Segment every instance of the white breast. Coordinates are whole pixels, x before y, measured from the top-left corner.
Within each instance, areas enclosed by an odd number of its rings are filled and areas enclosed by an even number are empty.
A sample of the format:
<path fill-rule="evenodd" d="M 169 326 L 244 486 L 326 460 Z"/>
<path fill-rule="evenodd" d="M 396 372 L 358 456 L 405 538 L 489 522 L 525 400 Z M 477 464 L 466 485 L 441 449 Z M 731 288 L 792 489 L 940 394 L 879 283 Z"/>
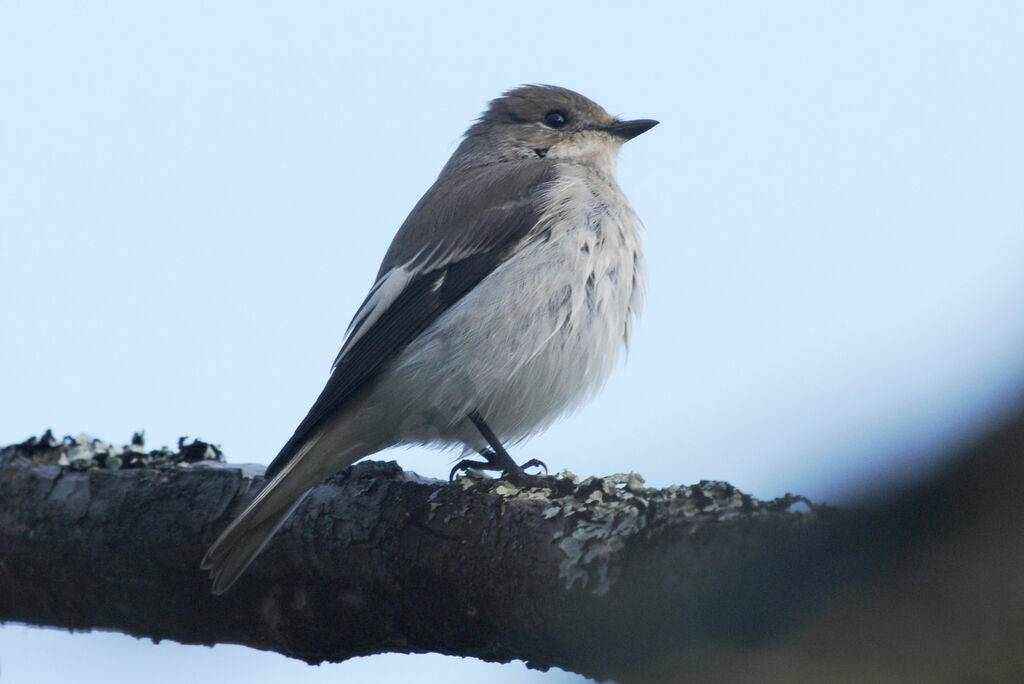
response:
<path fill-rule="evenodd" d="M 392 373 L 378 385 L 372 402 L 405 416 L 398 442 L 464 443 L 473 448 L 484 445 L 476 430 L 463 418 L 477 409 L 502 441 L 514 442 L 528 436 L 577 406 L 603 386 L 628 340 L 633 316 L 638 315 L 642 300 L 644 276 L 637 217 L 614 181 L 586 166 L 566 163 L 559 178 L 548 189 L 541 237 L 533 239 L 429 327 L 395 360 Z"/>

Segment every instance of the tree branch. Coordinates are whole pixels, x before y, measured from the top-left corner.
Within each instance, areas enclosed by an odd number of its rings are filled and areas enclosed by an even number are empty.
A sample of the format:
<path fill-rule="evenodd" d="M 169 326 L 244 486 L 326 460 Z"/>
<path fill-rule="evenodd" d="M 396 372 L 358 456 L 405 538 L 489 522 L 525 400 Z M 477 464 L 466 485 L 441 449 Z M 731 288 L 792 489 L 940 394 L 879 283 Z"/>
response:
<path fill-rule="evenodd" d="M 721 482 L 648 490 L 635 475 L 562 482 L 561 491 L 520 491 L 504 483 L 464 478 L 454 483 L 423 479 L 390 463 L 362 462 L 315 488 L 234 588 L 217 598 L 197 564 L 211 541 L 257 492 L 263 478 L 202 459 L 213 454 L 204 444 L 180 445 L 180 452 L 148 455 L 139 446 L 118 453 L 102 444 L 32 442 L 0 450 L 0 620 L 77 629 L 103 629 L 191 644 L 238 643 L 317 663 L 383 652 L 436 652 L 502 662 L 520 658 L 535 668 L 559 667 L 600 679 L 672 682 L 684 677 L 820 673 L 829 662 L 866 675 L 886 666 L 858 635 L 873 634 L 924 579 L 934 581 L 952 558 L 982 560 L 995 549 L 1021 548 L 1019 489 L 991 515 L 993 500 L 1023 482 L 1020 454 L 1024 453 L 1024 416 L 1018 416 L 935 478 L 869 509 L 846 512 L 800 504 L 797 497 L 762 503 Z M 887 654 L 896 650 L 915 673 L 934 667 L 935 658 L 915 651 L 901 630 L 894 630 Z M 1024 597 L 1021 575 L 1014 571 L 985 579 L 1004 596 Z M 975 643 L 967 660 L 1010 669 L 1021 665 L 1021 655 L 994 657 Z M 900 618 L 905 626 L 925 619 L 936 603 L 908 603 Z M 998 644 L 1023 634 L 1019 612 L 1008 617 Z M 991 613 L 984 612 L 949 633 L 967 639 Z M 844 643 L 825 659 L 815 641 L 826 632 Z M 980 531 L 991 534 L 973 556 L 964 550 L 964 538 Z M 871 601 L 878 619 L 849 619 Z M 972 580 L 959 577 L 959 592 Z"/>

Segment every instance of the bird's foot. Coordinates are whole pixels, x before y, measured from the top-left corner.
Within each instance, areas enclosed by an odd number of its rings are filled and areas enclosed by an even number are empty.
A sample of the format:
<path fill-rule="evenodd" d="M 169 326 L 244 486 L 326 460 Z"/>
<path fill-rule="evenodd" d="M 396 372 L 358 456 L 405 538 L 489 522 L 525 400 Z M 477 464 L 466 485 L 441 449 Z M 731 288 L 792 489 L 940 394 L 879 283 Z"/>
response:
<path fill-rule="evenodd" d="M 518 466 L 510 460 L 506 462 L 492 450 L 485 449 L 478 452 L 488 461 L 476 461 L 469 459 L 464 459 L 455 464 L 450 473 L 449 480 L 453 481 L 459 471 L 472 469 L 497 472 L 501 473 L 502 478 L 518 486 L 533 486 L 550 487 L 549 480 L 555 479 L 548 475 L 548 470 L 545 464 L 537 459 L 532 459 Z M 540 467 L 544 469 L 545 475 L 530 475 L 524 471 L 532 467 Z"/>

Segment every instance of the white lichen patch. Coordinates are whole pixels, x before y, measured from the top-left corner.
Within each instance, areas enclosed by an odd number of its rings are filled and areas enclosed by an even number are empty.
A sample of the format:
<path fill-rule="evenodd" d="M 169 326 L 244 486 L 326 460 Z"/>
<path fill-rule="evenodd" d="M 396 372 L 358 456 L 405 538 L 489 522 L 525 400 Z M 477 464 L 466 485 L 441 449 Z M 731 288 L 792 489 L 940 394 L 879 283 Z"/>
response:
<path fill-rule="evenodd" d="M 640 495 L 643 491 L 643 479 L 637 474 L 615 474 L 604 478 L 589 478 L 580 484 L 574 496 L 556 500 L 544 513 L 546 518 L 553 518 L 560 514 L 565 517 L 569 529 L 555 533 L 554 540 L 564 556 L 560 564 L 560 578 L 564 581 L 566 589 L 571 589 L 578 581 L 581 587 L 590 589 L 597 595 L 607 594 L 615 577 L 610 560 L 621 550 L 627 539 L 642 530 L 647 522 L 642 512 L 647 506 L 647 501 Z"/>
<path fill-rule="evenodd" d="M 636 473 L 621 473 L 602 478 L 591 477 L 578 484 L 572 495 L 554 499 L 542 514 L 544 519 L 564 518 L 565 526 L 553 533 L 552 539 L 564 556 L 560 563 L 560 578 L 568 590 L 577 585 L 599 595 L 605 595 L 615 582 L 618 574 L 614 561 L 628 541 L 644 531 L 649 523 L 648 512 L 652 503 L 656 503 L 663 517 L 713 515 L 720 519 L 750 511 L 751 499 L 728 484 L 720 482 L 702 482 L 691 487 L 676 486 L 660 490 L 644 488 L 644 479 Z"/>
<path fill-rule="evenodd" d="M 517 487 L 502 481 L 494 487 L 491 491 L 496 494 L 505 498 L 517 498 L 522 490 Z"/>
<path fill-rule="evenodd" d="M 49 429 L 42 437 L 30 439 L 17 446 L 21 451 L 41 462 L 54 464 L 74 470 L 137 468 L 142 467 L 188 467 L 196 463 L 216 461 L 222 463 L 223 457 L 219 447 L 199 440 L 188 442 L 186 438 L 179 439 L 177 452 L 165 447 L 155 450 L 147 450 L 144 445 L 144 434 L 136 433 L 127 445 L 114 445 L 82 433 L 74 437 L 66 436 L 58 441 Z"/>

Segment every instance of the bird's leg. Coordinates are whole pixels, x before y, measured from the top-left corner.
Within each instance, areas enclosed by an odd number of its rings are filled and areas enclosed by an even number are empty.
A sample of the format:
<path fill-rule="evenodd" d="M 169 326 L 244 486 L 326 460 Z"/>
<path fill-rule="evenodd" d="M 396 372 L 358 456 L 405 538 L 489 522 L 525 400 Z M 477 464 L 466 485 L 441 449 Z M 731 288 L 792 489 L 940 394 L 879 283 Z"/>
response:
<path fill-rule="evenodd" d="M 536 459 L 532 459 L 520 466 L 514 462 L 494 433 L 477 410 L 467 416 L 472 421 L 492 449 L 479 450 L 479 453 L 487 459 L 486 463 L 468 460 L 461 460 L 452 470 L 450 478 L 459 470 L 471 467 L 486 470 L 500 471 L 511 483 L 517 484 L 537 486 L 545 483 L 539 476 L 532 476 L 525 473 L 523 469 L 535 466 L 543 467 L 546 473 L 547 469 L 545 464 Z"/>

